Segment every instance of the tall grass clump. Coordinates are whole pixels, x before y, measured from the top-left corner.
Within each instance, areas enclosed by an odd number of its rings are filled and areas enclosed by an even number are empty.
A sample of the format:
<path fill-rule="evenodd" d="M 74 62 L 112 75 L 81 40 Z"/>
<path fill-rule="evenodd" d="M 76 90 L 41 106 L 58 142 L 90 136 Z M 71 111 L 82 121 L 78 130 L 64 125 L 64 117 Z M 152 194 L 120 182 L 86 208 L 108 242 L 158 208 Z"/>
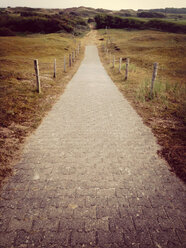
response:
<path fill-rule="evenodd" d="M 174 83 L 166 82 L 159 80 L 155 81 L 155 82 L 152 95 L 150 94 L 151 82 L 149 79 L 145 79 L 141 84 L 139 84 L 137 88 L 135 93 L 136 97 L 136 99 L 143 102 L 146 101 L 154 100 L 157 101 L 157 100 L 162 102 L 162 104 L 166 104 L 167 105 L 169 101 L 174 99 L 174 103 L 175 102 L 177 98 L 178 101 L 185 99 L 183 98 L 186 98 L 186 86 L 184 85 L 179 86 L 181 85 L 177 83 Z"/>

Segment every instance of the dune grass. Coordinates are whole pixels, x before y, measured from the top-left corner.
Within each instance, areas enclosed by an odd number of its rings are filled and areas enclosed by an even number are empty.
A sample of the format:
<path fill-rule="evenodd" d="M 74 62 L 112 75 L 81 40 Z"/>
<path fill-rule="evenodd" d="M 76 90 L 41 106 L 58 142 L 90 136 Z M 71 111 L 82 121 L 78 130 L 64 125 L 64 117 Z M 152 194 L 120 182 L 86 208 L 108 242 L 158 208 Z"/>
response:
<path fill-rule="evenodd" d="M 146 124 L 150 126 L 158 141 L 162 148 L 159 152 L 168 162 L 174 172 L 184 180 L 186 180 L 185 156 L 186 126 L 186 84 L 185 80 L 186 76 L 186 60 L 184 56 L 186 49 L 186 36 L 182 34 L 174 34 L 155 31 L 128 31 L 112 29 L 106 32 L 99 29 L 98 34 L 100 53 L 104 65 L 113 80 L 141 116 Z M 150 89 L 153 67 L 153 62 L 158 62 L 159 66 L 152 99 L 150 96 Z M 110 61 L 110 55 L 106 55 L 102 48 L 102 44 L 107 45 L 110 52 L 116 56 L 117 63 L 114 69 Z M 125 59 L 130 57 L 129 74 L 128 81 L 124 81 Z M 122 73 L 118 73 L 119 67 L 118 62 L 120 57 L 123 57 Z"/>

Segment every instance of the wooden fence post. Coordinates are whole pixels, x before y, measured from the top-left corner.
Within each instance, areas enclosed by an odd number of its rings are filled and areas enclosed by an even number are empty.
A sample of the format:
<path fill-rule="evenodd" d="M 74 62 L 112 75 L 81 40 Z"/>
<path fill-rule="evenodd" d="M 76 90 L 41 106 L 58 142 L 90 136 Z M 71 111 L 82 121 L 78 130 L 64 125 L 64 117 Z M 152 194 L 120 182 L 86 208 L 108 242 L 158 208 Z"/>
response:
<path fill-rule="evenodd" d="M 110 51 L 110 65 L 112 61 L 112 55 Z"/>
<path fill-rule="evenodd" d="M 36 75 L 36 79 L 37 91 L 39 93 L 41 93 L 41 87 L 40 82 L 39 69 L 38 60 L 36 60 L 38 59 L 34 60 L 34 66 Z"/>
<path fill-rule="evenodd" d="M 126 67 L 125 76 L 125 80 L 129 79 L 128 78 L 128 74 L 129 62 L 129 58 L 127 58 L 126 61 Z"/>
<path fill-rule="evenodd" d="M 105 28 L 105 34 L 107 34 L 107 25 Z"/>
<path fill-rule="evenodd" d="M 54 78 L 56 78 L 56 59 L 54 59 Z"/>
<path fill-rule="evenodd" d="M 158 67 L 158 63 L 154 63 L 153 72 L 151 86 L 150 93 L 150 97 L 153 97 L 153 94 L 154 84 L 157 74 Z"/>
<path fill-rule="evenodd" d="M 122 58 L 120 58 L 119 61 L 119 71 L 121 74 L 121 68 L 122 62 Z"/>
<path fill-rule="evenodd" d="M 115 55 L 113 55 L 113 68 L 115 68 Z"/>
<path fill-rule="evenodd" d="M 64 72 L 66 72 L 66 57 L 64 55 Z"/>
<path fill-rule="evenodd" d="M 69 67 L 71 67 L 71 54 L 69 54 Z"/>

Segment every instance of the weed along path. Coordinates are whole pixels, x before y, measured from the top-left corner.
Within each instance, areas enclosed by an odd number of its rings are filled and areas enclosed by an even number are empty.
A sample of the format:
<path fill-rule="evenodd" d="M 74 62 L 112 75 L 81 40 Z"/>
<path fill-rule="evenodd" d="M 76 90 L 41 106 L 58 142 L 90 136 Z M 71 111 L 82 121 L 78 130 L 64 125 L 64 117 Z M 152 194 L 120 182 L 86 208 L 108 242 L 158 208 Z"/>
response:
<path fill-rule="evenodd" d="M 14 174 L 4 186 L 1 194 L 0 207 L 1 218 L 0 225 L 0 247 L 38 247 L 99 247 L 110 248 L 118 247 L 143 248 L 147 247 L 168 248 L 182 248 L 186 246 L 185 208 L 185 185 L 169 171 L 165 161 L 158 157 L 157 152 L 159 148 L 153 135 L 148 127 L 144 126 L 141 119 L 124 98 L 108 76 L 100 62 L 96 46 L 87 46 L 84 60 L 79 69 L 69 84 L 65 92 L 46 117 L 33 135 L 29 138 L 20 161 L 15 167 Z"/>

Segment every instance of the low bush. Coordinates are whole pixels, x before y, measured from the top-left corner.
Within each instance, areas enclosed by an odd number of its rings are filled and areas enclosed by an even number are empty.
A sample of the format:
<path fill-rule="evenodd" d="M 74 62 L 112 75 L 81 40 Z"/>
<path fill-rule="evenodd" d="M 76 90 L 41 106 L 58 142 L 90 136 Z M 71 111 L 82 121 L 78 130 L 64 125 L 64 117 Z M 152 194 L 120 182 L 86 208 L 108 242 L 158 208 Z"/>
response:
<path fill-rule="evenodd" d="M 15 33 L 9 29 L 5 27 L 0 27 L 0 36 L 15 36 Z"/>
<path fill-rule="evenodd" d="M 106 26 L 110 28 L 129 28 L 138 29 L 142 29 L 144 28 L 144 24 L 145 22 L 139 19 L 133 18 L 123 18 L 118 16 L 104 15 L 98 15 L 96 16 L 95 17 L 96 26 L 99 30 L 101 28 L 105 28 Z"/>
<path fill-rule="evenodd" d="M 155 12 L 144 12 L 146 11 L 138 13 L 137 14 L 138 17 L 147 18 L 165 18 L 166 16 L 164 14 Z"/>
<path fill-rule="evenodd" d="M 186 33 L 186 25 L 180 24 L 175 23 L 163 20 L 159 20 L 155 19 L 154 20 L 150 20 L 150 21 L 146 23 L 146 28 L 159 30 L 167 32 L 180 33 Z"/>

